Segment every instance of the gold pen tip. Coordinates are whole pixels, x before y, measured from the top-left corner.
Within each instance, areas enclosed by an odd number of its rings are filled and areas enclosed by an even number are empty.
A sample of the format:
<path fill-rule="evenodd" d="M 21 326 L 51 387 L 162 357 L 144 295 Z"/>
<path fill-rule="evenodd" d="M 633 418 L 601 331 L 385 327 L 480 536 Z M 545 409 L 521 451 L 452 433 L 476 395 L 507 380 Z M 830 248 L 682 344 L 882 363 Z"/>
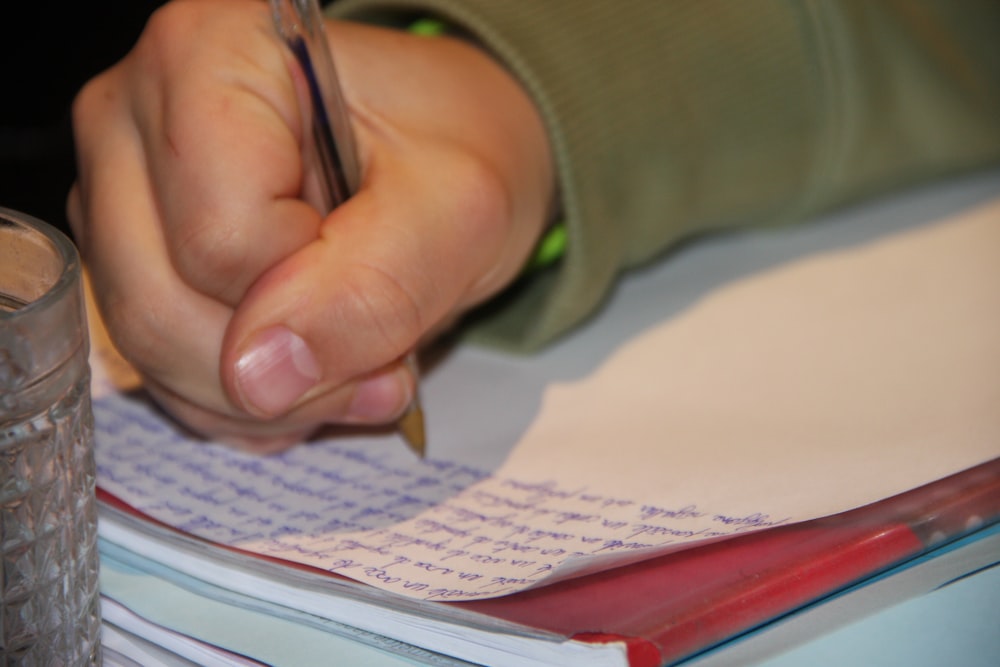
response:
<path fill-rule="evenodd" d="M 397 427 L 400 434 L 411 450 L 420 458 L 424 458 L 426 449 L 426 436 L 423 411 L 419 404 L 414 403 L 398 421 Z"/>

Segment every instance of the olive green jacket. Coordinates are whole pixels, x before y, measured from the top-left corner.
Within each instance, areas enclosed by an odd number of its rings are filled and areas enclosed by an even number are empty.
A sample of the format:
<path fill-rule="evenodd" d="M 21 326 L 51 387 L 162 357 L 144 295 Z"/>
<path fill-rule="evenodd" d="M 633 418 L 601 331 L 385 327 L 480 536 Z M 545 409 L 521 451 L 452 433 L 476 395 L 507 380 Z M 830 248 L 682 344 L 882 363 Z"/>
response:
<path fill-rule="evenodd" d="M 511 348 L 530 349 L 552 340 L 596 311 L 622 271 L 661 256 L 666 248 L 689 235 L 715 229 L 799 221 L 858 198 L 995 162 L 1000 152 L 1000 1 L 982 0 L 338 0 L 330 10 L 340 17 L 400 26 L 420 16 L 435 16 L 470 33 L 509 68 L 535 99 L 547 125 L 556 160 L 569 245 L 559 267 L 521 281 L 483 312 L 473 328 L 478 339 Z"/>

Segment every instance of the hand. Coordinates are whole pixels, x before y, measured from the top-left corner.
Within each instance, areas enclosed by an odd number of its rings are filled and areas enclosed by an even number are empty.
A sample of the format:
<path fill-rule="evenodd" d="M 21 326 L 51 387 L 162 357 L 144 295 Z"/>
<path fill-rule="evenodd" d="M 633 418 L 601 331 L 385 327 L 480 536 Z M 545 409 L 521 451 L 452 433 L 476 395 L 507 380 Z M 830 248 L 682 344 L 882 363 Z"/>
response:
<path fill-rule="evenodd" d="M 111 337 L 164 408 L 202 434 L 266 451 L 286 447 L 326 423 L 382 423 L 395 419 L 409 403 L 415 381 L 400 359 L 420 341 L 449 325 L 466 310 L 496 294 L 517 275 L 540 234 L 555 191 L 552 161 L 542 122 L 527 95 L 504 69 L 474 46 L 449 38 L 425 38 L 385 29 L 345 23 L 328 23 L 328 33 L 358 142 L 363 172 L 359 193 L 324 219 L 309 202 L 318 176 L 302 168 L 309 125 L 300 72 L 272 29 L 266 4 L 228 0 L 178 0 L 156 12 L 128 57 L 84 87 L 73 106 L 80 177 L 71 192 L 67 210 Z"/>

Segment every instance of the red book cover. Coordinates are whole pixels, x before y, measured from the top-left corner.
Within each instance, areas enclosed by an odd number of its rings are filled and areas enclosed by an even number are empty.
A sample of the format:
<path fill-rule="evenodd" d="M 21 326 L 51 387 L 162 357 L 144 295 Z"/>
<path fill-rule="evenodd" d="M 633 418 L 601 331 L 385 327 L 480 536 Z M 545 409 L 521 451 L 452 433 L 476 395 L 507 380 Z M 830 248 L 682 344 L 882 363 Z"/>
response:
<path fill-rule="evenodd" d="M 464 608 L 587 641 L 627 640 L 634 667 L 653 666 L 672 662 L 726 640 L 876 574 L 945 541 L 966 534 L 971 529 L 1000 520 L 1000 460 L 994 461 L 875 504 L 822 519 L 774 528 L 686 550 L 620 568 L 500 598 L 462 603 Z"/>
<path fill-rule="evenodd" d="M 1000 521 L 1000 460 L 995 460 L 877 503 L 822 519 L 768 529 L 683 550 L 633 564 L 497 598 L 475 601 L 422 603 L 448 607 L 484 628 L 500 621 L 586 643 L 618 643 L 624 647 L 631 667 L 654 667 L 683 659 L 833 594 L 981 526 Z M 279 569 L 288 568 L 326 578 L 341 578 L 323 570 L 268 558 Z M 108 493 L 100 493 L 103 504 L 137 514 Z"/>

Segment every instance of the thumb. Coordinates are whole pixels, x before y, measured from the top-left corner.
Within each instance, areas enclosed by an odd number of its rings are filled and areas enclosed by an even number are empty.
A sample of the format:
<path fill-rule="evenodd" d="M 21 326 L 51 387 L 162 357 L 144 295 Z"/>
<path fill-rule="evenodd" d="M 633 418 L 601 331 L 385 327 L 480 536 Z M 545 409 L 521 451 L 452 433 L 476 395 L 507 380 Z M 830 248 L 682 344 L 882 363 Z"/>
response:
<path fill-rule="evenodd" d="M 319 237 L 263 274 L 252 286 L 235 311 L 223 343 L 221 376 L 232 402 L 256 417 L 273 418 L 304 409 L 326 422 L 386 422 L 398 416 L 413 395 L 416 380 L 401 360 L 415 347 L 421 336 L 455 306 L 466 282 L 449 272 L 463 267 L 449 263 L 434 224 L 421 226 L 397 215 L 396 206 L 384 207 L 367 191 L 361 192 L 325 219 Z"/>

